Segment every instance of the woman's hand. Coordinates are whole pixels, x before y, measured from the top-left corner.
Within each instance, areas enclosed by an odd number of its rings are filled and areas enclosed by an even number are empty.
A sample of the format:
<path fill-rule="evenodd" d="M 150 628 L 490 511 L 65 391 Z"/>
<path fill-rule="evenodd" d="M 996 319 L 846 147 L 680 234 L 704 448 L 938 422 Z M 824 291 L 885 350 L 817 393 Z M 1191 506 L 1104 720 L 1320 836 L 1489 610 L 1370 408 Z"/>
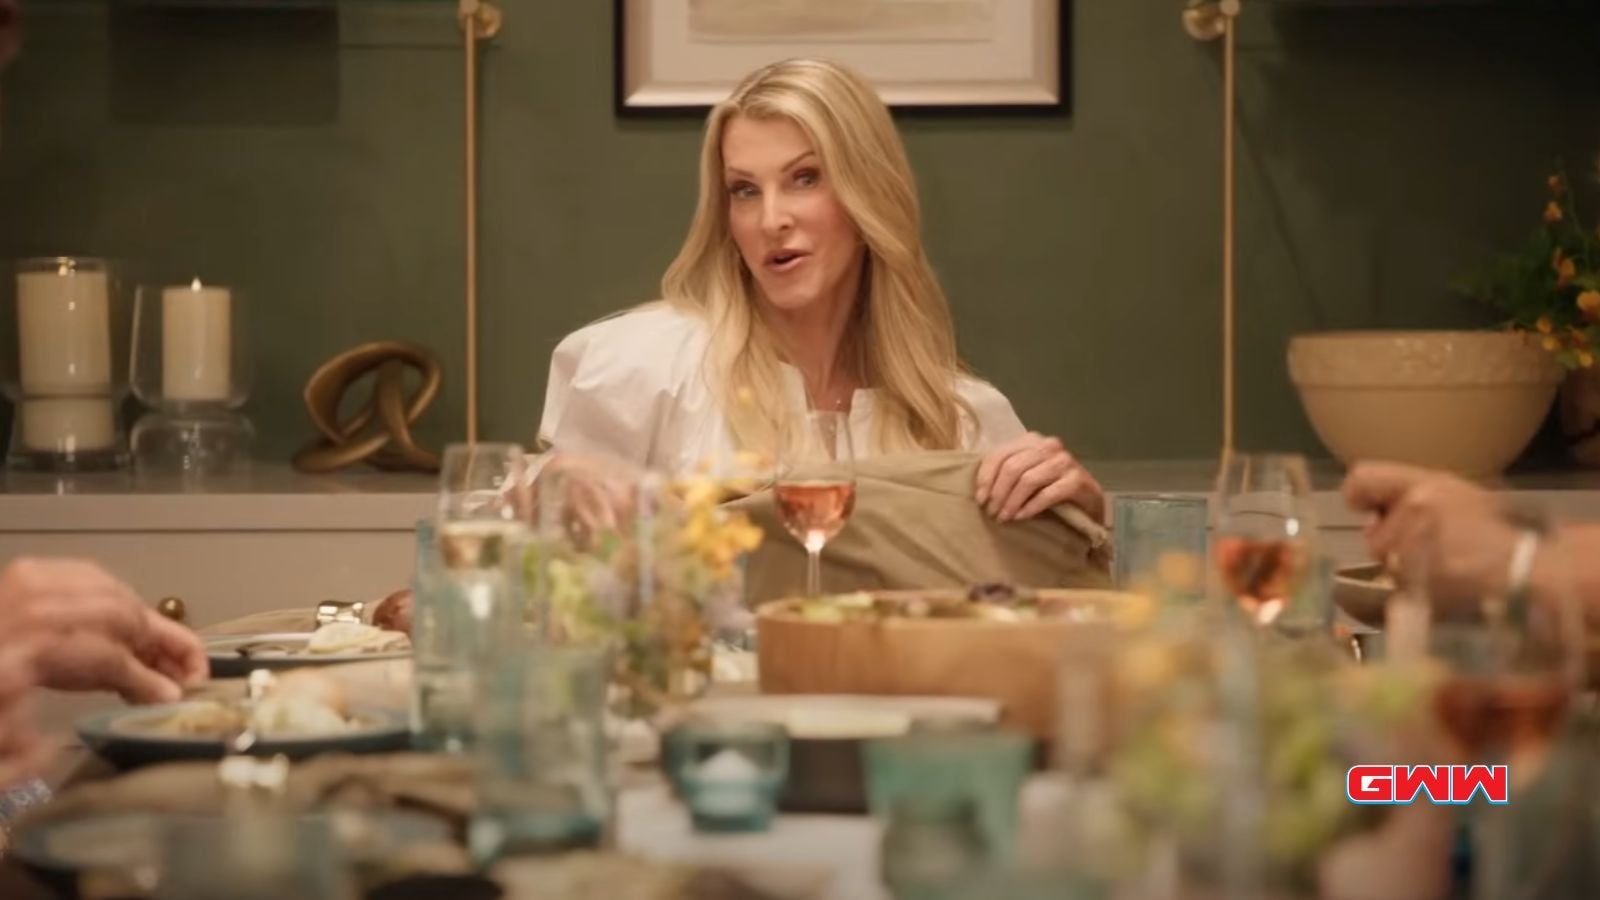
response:
<path fill-rule="evenodd" d="M 980 464 L 976 478 L 975 499 L 992 516 L 1003 522 L 1031 518 L 1060 503 L 1071 502 L 1081 507 L 1099 522 L 1104 518 L 1105 502 L 1102 488 L 1083 466 L 1065 449 L 1059 439 L 1030 432 L 991 451 Z"/>
<path fill-rule="evenodd" d="M 637 501 L 637 479 L 621 464 L 586 456 L 556 452 L 541 469 L 533 487 L 533 524 L 539 524 L 541 504 L 557 503 L 557 515 L 564 526 L 586 535 L 615 530 L 630 519 Z"/>

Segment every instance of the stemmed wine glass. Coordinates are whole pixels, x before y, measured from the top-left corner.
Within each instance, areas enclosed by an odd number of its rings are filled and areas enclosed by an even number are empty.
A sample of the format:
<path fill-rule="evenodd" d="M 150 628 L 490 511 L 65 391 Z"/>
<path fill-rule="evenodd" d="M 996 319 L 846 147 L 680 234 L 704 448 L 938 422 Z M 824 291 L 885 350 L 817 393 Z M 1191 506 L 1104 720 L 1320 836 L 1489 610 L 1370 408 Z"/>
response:
<path fill-rule="evenodd" d="M 1469 765 L 1508 765 L 1509 790 L 1539 812 L 1542 840 L 1519 840 L 1520 829 L 1503 810 L 1479 808 L 1480 796 L 1468 811 L 1477 838 L 1476 897 L 1537 896 L 1550 887 L 1528 883 L 1528 873 L 1541 873 L 1540 881 L 1574 865 L 1572 842 L 1587 814 L 1572 786 L 1588 779 L 1578 768 L 1589 764 L 1584 753 L 1558 753 L 1576 697 L 1586 686 L 1586 643 L 1582 611 L 1570 585 L 1568 552 L 1555 529 L 1536 524 L 1538 564 L 1545 574 L 1538 594 L 1519 597 L 1479 593 L 1475 596 L 1426 595 L 1425 565 L 1437 557 L 1431 545 L 1406 567 L 1413 602 L 1427 603 L 1430 611 L 1425 644 L 1432 659 L 1445 670 L 1433 691 L 1433 710 L 1449 741 L 1450 755 Z M 1506 515 L 1508 525 L 1527 526 Z M 1547 789 L 1534 790 L 1533 786 L 1547 780 Z"/>
<path fill-rule="evenodd" d="M 1278 454 L 1229 454 L 1223 461 L 1216 492 L 1213 553 L 1225 589 L 1256 625 L 1272 625 L 1293 605 L 1303 589 L 1315 552 L 1316 530 L 1307 465 L 1301 456 Z"/>
<path fill-rule="evenodd" d="M 785 528 L 805 547 L 808 554 L 807 597 L 817 597 L 821 594 L 820 559 L 823 548 L 844 526 L 853 510 L 855 499 L 854 457 L 848 418 L 843 412 L 807 410 L 791 417 L 780 430 L 777 453 L 777 475 L 774 492 Z"/>
<path fill-rule="evenodd" d="M 499 569 L 511 561 L 512 546 L 527 529 L 528 511 L 526 461 L 522 448 L 512 443 L 460 443 L 447 447 L 442 463 L 438 503 L 437 539 L 445 568 L 461 571 Z"/>

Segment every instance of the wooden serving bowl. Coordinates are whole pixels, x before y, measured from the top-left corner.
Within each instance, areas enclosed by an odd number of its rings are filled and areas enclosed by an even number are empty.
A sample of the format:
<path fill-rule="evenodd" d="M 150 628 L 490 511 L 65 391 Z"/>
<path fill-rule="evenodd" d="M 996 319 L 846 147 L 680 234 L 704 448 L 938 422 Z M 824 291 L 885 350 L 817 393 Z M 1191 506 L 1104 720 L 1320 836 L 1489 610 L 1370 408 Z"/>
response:
<path fill-rule="evenodd" d="M 1143 597 L 1110 590 L 1048 589 L 1032 592 L 1040 598 L 1041 618 L 1032 621 L 1010 622 L 953 618 L 888 618 L 864 621 L 820 622 L 801 618 L 796 600 L 777 601 L 762 606 L 757 613 L 759 683 L 763 694 L 852 694 L 902 696 L 950 696 L 990 698 L 1002 704 L 1003 724 L 1023 730 L 1046 742 L 1054 739 L 1058 676 L 1063 648 L 1072 629 L 1086 622 L 1104 623 L 1118 604 L 1147 601 Z M 950 600 L 964 596 L 966 591 L 942 590 L 873 592 L 873 597 L 889 600 L 924 598 Z"/>

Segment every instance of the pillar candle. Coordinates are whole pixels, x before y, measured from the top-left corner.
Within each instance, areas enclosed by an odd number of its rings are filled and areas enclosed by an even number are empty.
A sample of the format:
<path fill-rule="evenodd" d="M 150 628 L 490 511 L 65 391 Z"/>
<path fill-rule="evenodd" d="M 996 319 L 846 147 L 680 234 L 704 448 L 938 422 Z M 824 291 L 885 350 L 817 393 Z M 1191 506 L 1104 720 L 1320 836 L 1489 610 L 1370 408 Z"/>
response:
<path fill-rule="evenodd" d="M 228 400 L 231 387 L 231 294 L 227 288 L 203 286 L 197 278 L 191 285 L 164 288 L 163 293 L 163 369 L 162 394 L 164 400 L 186 402 L 215 402 Z"/>
<path fill-rule="evenodd" d="M 109 398 L 82 397 L 74 398 L 25 399 L 19 406 L 20 425 L 23 444 L 28 450 L 66 455 L 112 449 L 116 438 L 113 404 Z"/>
<path fill-rule="evenodd" d="M 105 271 L 80 271 L 64 264 L 55 270 L 18 273 L 18 326 L 21 386 L 23 396 L 53 396 L 104 393 L 109 390 L 111 365 L 108 279 Z"/>

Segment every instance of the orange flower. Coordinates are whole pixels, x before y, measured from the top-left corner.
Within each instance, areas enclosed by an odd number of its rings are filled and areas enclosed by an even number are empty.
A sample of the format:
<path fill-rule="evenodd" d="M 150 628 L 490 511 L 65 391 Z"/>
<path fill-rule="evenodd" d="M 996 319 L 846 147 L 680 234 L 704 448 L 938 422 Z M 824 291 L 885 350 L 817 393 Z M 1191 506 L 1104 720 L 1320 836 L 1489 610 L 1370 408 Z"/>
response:
<path fill-rule="evenodd" d="M 1585 369 L 1593 367 L 1595 360 L 1594 354 L 1587 350 L 1580 350 L 1577 355 L 1578 365 Z"/>
<path fill-rule="evenodd" d="M 1542 339 L 1541 344 L 1544 350 L 1552 352 L 1556 351 L 1560 346 L 1558 339 L 1552 336 L 1547 336 Z"/>
<path fill-rule="evenodd" d="M 1536 322 L 1536 327 L 1539 333 L 1549 335 L 1552 330 L 1552 320 L 1547 316 L 1540 316 Z"/>
<path fill-rule="evenodd" d="M 1547 181 L 1548 186 L 1552 194 L 1559 195 L 1565 190 L 1565 185 L 1564 180 L 1560 174 L 1554 174 L 1549 177 Z"/>
<path fill-rule="evenodd" d="M 1557 288 L 1563 288 L 1569 285 L 1576 276 L 1575 262 L 1570 258 L 1565 257 L 1558 247 L 1552 261 L 1552 266 L 1558 277 Z"/>
<path fill-rule="evenodd" d="M 1551 224 L 1559 223 L 1563 220 L 1564 216 L 1563 212 L 1560 206 L 1556 201 L 1552 200 L 1547 205 L 1544 212 L 1543 218 L 1546 223 Z"/>
<path fill-rule="evenodd" d="M 1569 329 L 1568 339 L 1574 347 L 1586 347 L 1589 343 L 1588 335 L 1582 330 L 1575 327 Z"/>
<path fill-rule="evenodd" d="M 1600 319 L 1600 290 L 1586 290 L 1578 296 L 1576 302 L 1579 309 L 1585 317 L 1591 320 Z"/>

